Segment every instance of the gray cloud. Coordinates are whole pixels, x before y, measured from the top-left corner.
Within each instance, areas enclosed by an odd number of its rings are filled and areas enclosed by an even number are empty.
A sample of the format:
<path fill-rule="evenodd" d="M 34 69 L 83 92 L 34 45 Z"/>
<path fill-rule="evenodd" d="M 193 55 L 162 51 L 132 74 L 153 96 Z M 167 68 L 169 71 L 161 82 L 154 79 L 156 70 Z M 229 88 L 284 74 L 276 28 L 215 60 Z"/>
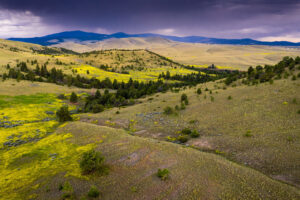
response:
<path fill-rule="evenodd" d="M 79 29 L 92 31 L 115 32 L 121 31 L 130 33 L 153 32 L 157 32 L 178 35 L 197 35 L 213 37 L 240 38 L 246 37 L 257 38 L 277 37 L 293 35 L 293 40 L 297 40 L 297 36 L 300 31 L 300 5 L 299 0 L 253 0 L 249 1 L 241 0 L 137 0 L 90 0 L 86 1 L 78 0 L 54 0 L 50 1 L 32 0 L 1 0 L 0 5 L 0 9 L 17 13 L 29 11 L 34 16 L 39 17 L 41 24 L 51 27 L 61 27 L 56 30 Z M 48 32 L 53 32 L 50 28 Z M 0 20 L 0 29 L 1 27 L 1 19 Z"/>

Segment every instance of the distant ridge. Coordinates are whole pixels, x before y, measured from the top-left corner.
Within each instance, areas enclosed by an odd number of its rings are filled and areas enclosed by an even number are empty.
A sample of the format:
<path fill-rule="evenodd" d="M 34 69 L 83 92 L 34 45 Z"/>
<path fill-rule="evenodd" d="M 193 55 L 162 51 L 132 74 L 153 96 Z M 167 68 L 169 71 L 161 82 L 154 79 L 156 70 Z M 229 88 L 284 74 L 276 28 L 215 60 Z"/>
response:
<path fill-rule="evenodd" d="M 281 46 L 300 46 L 300 43 L 296 43 L 285 41 L 276 41 L 272 42 L 260 41 L 247 38 L 243 39 L 232 39 L 212 38 L 197 36 L 189 36 L 183 37 L 164 35 L 148 33 L 140 34 L 129 34 L 121 32 L 110 34 L 102 34 L 87 32 L 77 30 L 75 31 L 70 31 L 58 33 L 53 34 L 40 37 L 28 38 L 8 38 L 8 40 L 18 41 L 31 43 L 43 45 L 47 46 L 61 43 L 67 41 L 72 41 L 80 43 L 87 41 L 100 41 L 112 38 L 119 38 L 142 37 L 159 37 L 170 40 L 179 42 L 194 43 L 217 44 L 240 45 L 258 45 Z"/>

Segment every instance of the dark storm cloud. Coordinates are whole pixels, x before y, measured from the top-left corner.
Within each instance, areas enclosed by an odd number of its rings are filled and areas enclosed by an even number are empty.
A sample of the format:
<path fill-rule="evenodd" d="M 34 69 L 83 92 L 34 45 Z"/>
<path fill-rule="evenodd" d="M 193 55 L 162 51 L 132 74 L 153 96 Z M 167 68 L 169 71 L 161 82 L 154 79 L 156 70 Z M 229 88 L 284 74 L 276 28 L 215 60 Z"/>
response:
<path fill-rule="evenodd" d="M 83 29 L 92 31 L 98 29 L 113 32 L 121 31 L 130 33 L 143 32 L 155 32 L 184 35 L 200 35 L 218 37 L 252 37 L 257 38 L 271 36 L 279 36 L 291 34 L 298 34 L 300 30 L 299 26 L 300 22 L 300 0 L 189 0 L 84 0 L 53 0 L 49 1 L 35 0 L 0 0 L 0 8 L 18 12 L 30 11 L 34 15 L 40 17 L 42 22 L 50 26 L 60 26 L 69 29 Z"/>

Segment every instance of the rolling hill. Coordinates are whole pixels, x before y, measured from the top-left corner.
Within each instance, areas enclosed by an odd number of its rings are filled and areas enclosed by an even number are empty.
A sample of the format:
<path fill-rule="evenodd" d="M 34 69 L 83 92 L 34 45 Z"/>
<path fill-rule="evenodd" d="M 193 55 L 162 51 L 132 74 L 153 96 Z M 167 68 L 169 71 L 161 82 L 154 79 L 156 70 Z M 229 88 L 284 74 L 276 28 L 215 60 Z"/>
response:
<path fill-rule="evenodd" d="M 192 58 L 187 56 L 200 47 L 205 50 L 198 54 L 202 60 L 207 62 L 225 60 L 251 62 L 265 62 L 257 55 L 263 55 L 275 62 L 280 55 L 297 55 L 297 51 L 280 47 L 216 45 L 180 43 L 156 37 L 140 38 L 113 38 L 94 43 L 85 43 L 88 45 L 101 43 L 103 48 L 114 45 L 133 48 L 125 50 L 117 49 L 102 50 L 79 53 L 62 48 L 5 40 L 0 40 L 0 190 L 0 199 L 39 199 L 43 200 L 80 199 L 243 199 L 300 199 L 300 163 L 299 159 L 300 145 L 299 127 L 300 101 L 300 59 L 285 58 L 277 66 L 257 67 L 248 73 L 210 68 L 205 72 L 196 71 L 206 66 L 195 66 L 191 69 L 152 51 L 137 48 L 151 44 L 165 53 L 183 52 L 187 61 Z M 92 171 L 85 174 L 81 163 L 87 152 L 96 151 L 103 156 L 103 173 Z M 66 105 L 72 121 L 61 121 L 61 111 Z M 169 170 L 169 174 L 165 180 L 158 174 L 159 169 Z M 277 53 L 264 55 L 267 50 Z M 202 78 L 200 84 L 195 77 Z M 158 77 L 163 71 L 165 76 Z M 171 72 L 167 79 L 167 71 Z"/>
<path fill-rule="evenodd" d="M 274 64 L 281 60 L 285 56 L 292 56 L 294 57 L 300 55 L 300 48 L 267 46 L 247 45 L 225 45 L 211 44 L 189 43 L 177 42 L 157 37 L 138 38 L 134 37 L 135 38 L 122 38 L 120 39 L 114 38 L 96 42 L 87 42 L 78 43 L 73 41 L 65 42 L 50 46 L 65 48 L 80 52 L 85 52 L 97 50 L 122 49 L 148 49 L 178 62 L 185 64 L 206 67 L 212 64 L 214 64 L 221 67 L 234 68 L 245 70 L 250 66 L 269 64 Z"/>
<path fill-rule="evenodd" d="M 269 42 L 259 41 L 247 38 L 245 39 L 230 39 L 212 38 L 197 36 L 193 36 L 181 37 L 165 35 L 155 34 L 150 33 L 138 34 L 129 34 L 120 32 L 111 34 L 104 34 L 92 33 L 80 31 L 69 31 L 44 36 L 43 37 L 27 38 L 9 38 L 9 40 L 19 41 L 33 43 L 43 45 L 49 45 L 58 44 L 62 42 L 71 41 L 83 42 L 86 41 L 100 41 L 113 38 L 118 38 L 147 37 L 159 37 L 179 42 L 195 43 L 216 44 L 244 45 L 258 45 L 281 46 L 300 46 L 300 43 L 295 43 L 284 41 Z"/>

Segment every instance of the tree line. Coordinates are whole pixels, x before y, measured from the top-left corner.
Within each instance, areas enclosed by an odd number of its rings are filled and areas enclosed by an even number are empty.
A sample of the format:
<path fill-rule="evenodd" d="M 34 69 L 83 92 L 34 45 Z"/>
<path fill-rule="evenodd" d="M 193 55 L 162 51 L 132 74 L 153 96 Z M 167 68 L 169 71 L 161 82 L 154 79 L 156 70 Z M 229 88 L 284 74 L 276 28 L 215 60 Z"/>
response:
<path fill-rule="evenodd" d="M 281 79 L 282 77 L 286 78 L 292 74 L 288 72 L 294 71 L 298 64 L 299 65 L 300 65 L 300 58 L 298 55 L 295 59 L 289 56 L 285 57 L 275 65 L 265 65 L 264 67 L 260 65 L 256 66 L 255 68 L 251 66 L 248 68 L 247 72 L 242 72 L 238 71 L 235 73 L 229 75 L 225 80 L 225 85 L 229 85 L 233 82 L 239 79 L 243 79 L 242 82 L 243 84 L 252 85 L 265 82 L 271 82 L 275 79 Z M 293 79 L 296 79 L 296 76 L 294 74 Z M 300 69 L 300 66 L 297 68 Z"/>

